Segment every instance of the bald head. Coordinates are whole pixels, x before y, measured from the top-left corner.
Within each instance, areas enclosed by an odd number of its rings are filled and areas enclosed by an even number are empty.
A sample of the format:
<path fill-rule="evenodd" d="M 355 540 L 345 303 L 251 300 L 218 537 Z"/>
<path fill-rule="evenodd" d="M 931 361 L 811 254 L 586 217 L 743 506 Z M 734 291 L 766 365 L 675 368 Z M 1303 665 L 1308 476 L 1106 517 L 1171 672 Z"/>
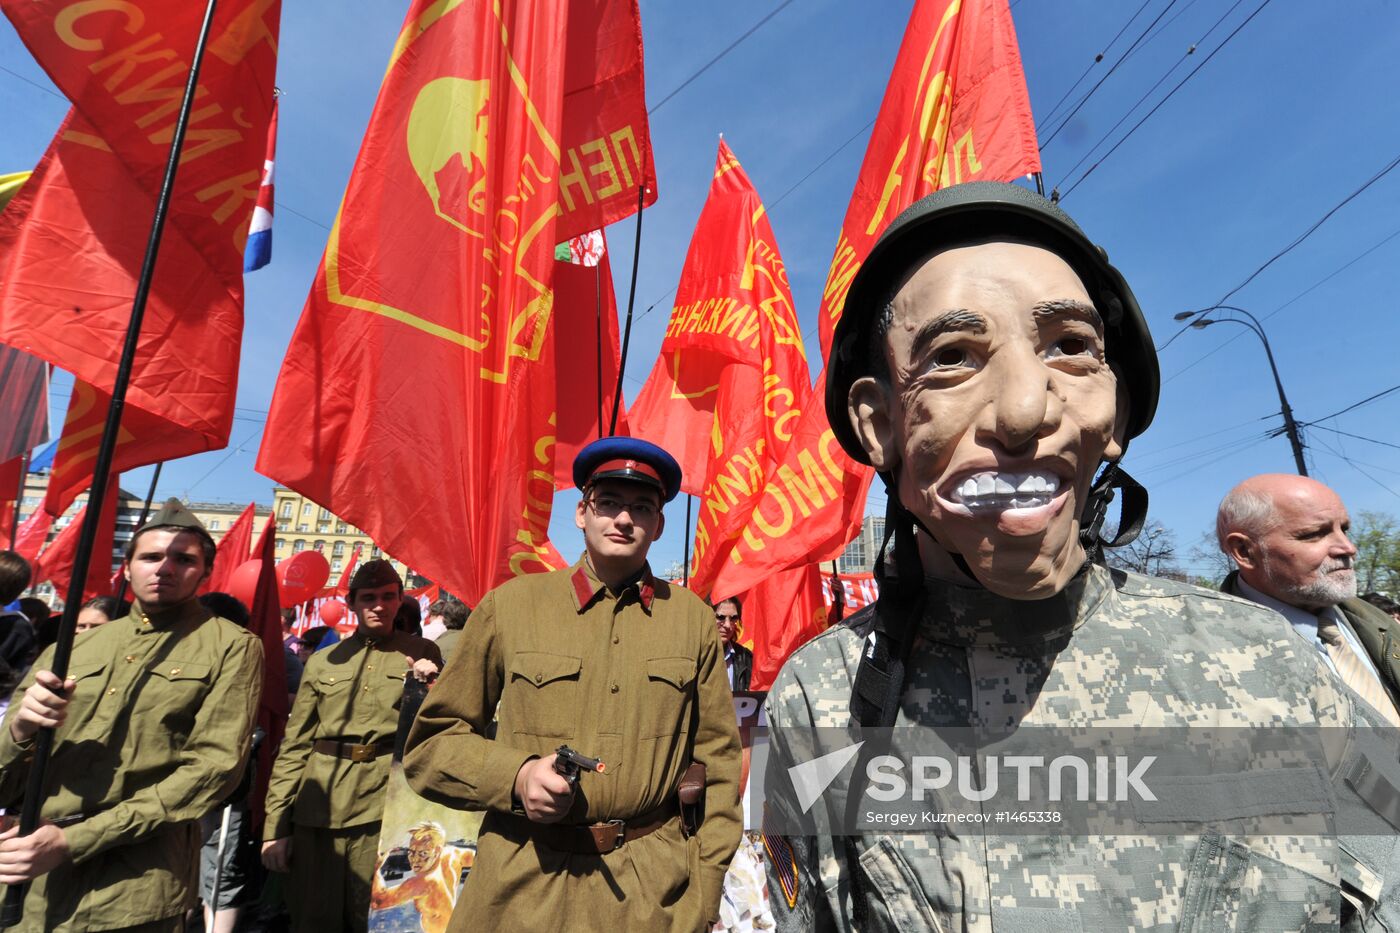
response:
<path fill-rule="evenodd" d="M 1231 490 L 1222 501 L 1217 516 L 1217 534 L 1221 548 L 1238 566 L 1241 578 L 1252 587 L 1287 604 L 1314 612 L 1355 595 L 1355 578 L 1351 563 L 1356 551 L 1347 534 L 1350 524 L 1346 508 L 1334 491 L 1316 480 L 1292 474 L 1264 474 L 1247 479 Z"/>

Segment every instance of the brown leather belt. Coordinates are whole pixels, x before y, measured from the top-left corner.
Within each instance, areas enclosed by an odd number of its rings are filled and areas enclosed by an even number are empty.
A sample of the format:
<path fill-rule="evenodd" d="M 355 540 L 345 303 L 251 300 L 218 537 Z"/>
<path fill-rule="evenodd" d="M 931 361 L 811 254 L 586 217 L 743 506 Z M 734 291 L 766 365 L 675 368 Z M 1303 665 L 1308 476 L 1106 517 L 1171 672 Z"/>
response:
<path fill-rule="evenodd" d="M 586 825 L 539 824 L 526 820 L 529 832 L 535 842 L 553 850 L 578 854 L 606 854 L 659 829 L 680 814 L 675 797 L 650 813 L 627 821 L 613 820 Z"/>
<path fill-rule="evenodd" d="M 312 748 L 314 752 L 357 762 L 367 762 L 392 751 L 394 743 L 391 738 L 370 744 L 357 744 L 326 739 L 314 741 Z"/>

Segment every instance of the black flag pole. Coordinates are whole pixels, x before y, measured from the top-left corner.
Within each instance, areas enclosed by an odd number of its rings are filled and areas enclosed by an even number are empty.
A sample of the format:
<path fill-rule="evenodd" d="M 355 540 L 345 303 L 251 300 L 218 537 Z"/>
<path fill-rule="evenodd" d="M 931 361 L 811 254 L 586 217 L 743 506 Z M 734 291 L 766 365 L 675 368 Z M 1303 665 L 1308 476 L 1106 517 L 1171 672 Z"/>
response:
<path fill-rule="evenodd" d="M 595 267 L 595 321 L 596 343 L 595 352 L 597 413 L 598 423 L 598 436 L 601 440 L 603 427 L 603 379 L 602 374 L 603 334 L 601 310 L 601 256 Z"/>
<path fill-rule="evenodd" d="M 9 537 L 9 550 L 14 550 L 16 543 L 19 524 L 19 514 L 23 504 L 24 492 L 27 485 L 27 477 L 31 460 L 31 451 L 26 449 L 21 459 L 19 479 Z"/>
<path fill-rule="evenodd" d="M 147 523 L 163 465 L 163 461 L 158 461 L 155 467 L 143 508 L 133 530 L 133 534 Z M 125 598 L 127 585 L 128 582 L 124 574 L 120 580 L 115 597 L 119 603 Z"/>
<path fill-rule="evenodd" d="M 684 553 L 683 558 L 683 578 L 682 585 L 688 587 L 690 556 L 691 526 L 691 517 L 693 497 L 687 493 L 686 498 L 686 508 L 685 531 L 683 542 Z"/>
<path fill-rule="evenodd" d="M 643 159 L 638 196 L 638 206 L 633 259 L 626 317 L 614 396 L 608 436 L 615 435 L 621 401 L 623 381 L 629 348 L 638 270 L 642 227 L 642 216 L 644 212 L 644 198 L 647 190 L 645 182 L 646 176 L 646 165 Z"/>
<path fill-rule="evenodd" d="M 172 138 L 170 153 L 156 203 L 146 249 L 134 296 L 132 310 L 114 380 L 108 412 L 95 461 L 93 479 L 50 669 L 61 680 L 66 679 L 75 633 L 76 620 L 96 538 L 123 410 L 151 283 L 198 80 L 201 63 L 218 0 L 208 0 Z M 41 728 L 35 738 L 33 759 L 28 773 L 18 835 L 30 835 L 38 825 L 46 787 L 47 772 L 54 741 L 53 728 Z M 9 885 L 0 914 L 0 927 L 10 928 L 22 921 L 27 884 Z"/>

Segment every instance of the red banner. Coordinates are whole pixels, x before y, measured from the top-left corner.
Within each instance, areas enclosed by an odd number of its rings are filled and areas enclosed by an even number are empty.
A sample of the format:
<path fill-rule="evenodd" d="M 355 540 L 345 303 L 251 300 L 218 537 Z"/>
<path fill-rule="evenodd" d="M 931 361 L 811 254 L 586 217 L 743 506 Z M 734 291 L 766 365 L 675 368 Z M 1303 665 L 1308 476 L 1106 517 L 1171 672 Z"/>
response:
<path fill-rule="evenodd" d="M 902 210 L 929 193 L 946 186 L 974 180 L 1009 180 L 1041 170 L 1038 144 L 1008 0 L 918 0 L 914 5 L 846 214 L 825 285 L 819 315 L 820 338 L 824 360 L 851 281 L 882 231 Z"/>
<path fill-rule="evenodd" d="M 280 373 L 256 468 L 366 531 L 389 552 L 473 603 L 510 576 L 564 565 L 546 538 L 554 488 L 554 371 L 548 355 L 553 296 L 548 286 L 557 240 L 563 87 L 566 5 L 560 0 L 443 3 L 413 0 L 322 263 Z"/>
<path fill-rule="evenodd" d="M 351 555 L 346 564 L 334 589 L 334 594 L 343 597 L 348 596 L 350 582 L 360 557 L 363 545 L 357 544 L 354 548 Z"/>
<path fill-rule="evenodd" d="M 689 587 L 706 596 L 762 488 L 762 480 L 792 438 L 792 426 L 811 396 L 808 371 L 786 272 L 766 210 L 734 153 L 720 140 L 711 188 L 691 241 L 662 351 L 699 368 L 720 367 L 719 373 L 698 514 Z"/>
<path fill-rule="evenodd" d="M 773 575 L 742 596 L 744 623 L 752 642 L 754 664 L 750 684 L 750 690 L 768 690 L 786 658 L 801 645 L 826 629 L 827 608 L 824 604 L 820 568 L 813 564 Z"/>
<path fill-rule="evenodd" d="M 601 250 L 596 262 L 557 261 L 554 265 L 555 315 L 555 384 L 565 389 L 557 394 L 557 411 L 554 480 L 557 488 L 573 487 L 572 464 L 581 448 L 608 432 L 620 361 L 619 326 L 609 255 L 601 230 L 596 234 Z M 615 434 L 623 437 L 631 433 L 626 409 L 620 409 Z"/>
<path fill-rule="evenodd" d="M 256 724 L 266 735 L 258 752 L 258 761 L 250 804 L 257 834 L 265 815 L 264 806 L 267 784 L 285 729 L 289 708 L 279 595 L 275 572 L 275 517 L 270 516 L 256 556 L 261 562 L 253 603 L 250 607 L 250 629 L 261 641 L 264 659 L 262 689 L 256 716 Z"/>
<path fill-rule="evenodd" d="M 871 136 L 828 275 L 818 319 L 824 358 L 852 279 L 881 232 L 903 209 L 938 188 L 971 180 L 1009 180 L 1040 168 L 1033 122 L 1007 0 L 917 0 Z M 872 471 L 848 458 L 835 441 L 824 411 L 825 375 L 823 371 L 780 465 L 767 475 L 764 490 L 715 585 L 716 596 L 742 592 L 776 571 L 836 557 L 859 529 Z"/>
<path fill-rule="evenodd" d="M 168 0 L 143 3 L 74 3 L 69 0 L 0 0 L 0 5 L 39 62 L 75 105 L 34 174 L 0 217 L 0 340 L 73 372 L 78 379 L 106 390 L 111 388 L 184 86 L 204 6 Z M 242 249 L 259 184 L 276 58 L 279 0 L 243 0 L 219 6 L 201 76 L 132 376 L 127 412 L 134 420 L 142 413 L 160 425 L 166 437 L 184 433 L 183 452 L 223 447 L 231 424 L 242 324 Z"/>
<path fill-rule="evenodd" d="M 36 507 L 27 519 L 18 528 L 14 550 L 33 565 L 45 543 L 55 518 L 44 509 Z"/>
<path fill-rule="evenodd" d="M 234 570 L 250 559 L 252 537 L 256 516 L 256 503 L 250 503 L 219 541 L 212 571 L 201 592 L 226 592 L 230 577 Z"/>
<path fill-rule="evenodd" d="M 572 0 L 568 4 L 568 41 L 564 72 L 565 88 L 559 186 L 561 216 L 555 237 L 560 241 L 622 220 L 638 211 L 638 185 L 645 185 L 644 205 L 652 205 L 657 197 L 655 165 L 651 150 L 645 93 L 642 34 L 637 0 Z"/>
<path fill-rule="evenodd" d="M 117 506 L 120 495 L 117 474 L 113 473 L 108 482 L 83 592 L 83 599 L 110 594 L 112 583 L 112 569 Z M 44 551 L 35 564 L 32 582 L 53 581 L 56 590 L 66 599 L 78 551 L 79 539 L 87 508 L 83 506 Z"/>
<path fill-rule="evenodd" d="M 56 517 L 61 515 L 83 490 L 91 484 L 99 446 L 112 395 L 81 380 L 75 380 L 61 436 L 56 452 L 43 507 Z M 207 438 L 182 430 L 169 421 L 136 407 L 127 407 L 124 411 L 113 456 L 112 473 L 124 472 L 143 465 L 196 453 L 209 447 Z"/>

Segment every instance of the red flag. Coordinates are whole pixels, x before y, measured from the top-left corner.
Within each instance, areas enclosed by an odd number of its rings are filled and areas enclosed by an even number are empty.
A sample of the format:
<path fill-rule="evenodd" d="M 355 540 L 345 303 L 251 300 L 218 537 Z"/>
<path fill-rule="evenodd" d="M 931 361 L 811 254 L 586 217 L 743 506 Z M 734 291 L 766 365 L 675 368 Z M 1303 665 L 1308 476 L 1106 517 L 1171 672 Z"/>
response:
<path fill-rule="evenodd" d="M 737 488 L 747 500 L 771 464 L 767 461 L 787 442 L 791 411 L 802 408 L 810 391 L 805 359 L 785 270 L 760 198 L 730 148 L 721 140 L 709 195 L 693 235 L 660 356 L 629 414 L 633 432 L 668 449 L 682 466 L 684 492 L 706 498 L 707 488 L 723 494 L 725 514 L 746 515 L 746 508 L 734 498 Z M 697 527 L 697 564 L 709 561 L 711 532 Z M 735 471 L 720 490 L 710 472 L 711 466 Z M 754 371 L 729 373 L 729 390 L 721 394 L 727 366 L 738 363 Z M 723 558 L 725 533 L 721 530 L 715 556 Z M 758 461 L 752 453 L 754 443 L 764 444 Z M 703 574 L 699 592 L 705 593 L 709 574 Z M 742 464 L 731 461 L 746 451 L 750 453 Z M 759 477 L 746 479 L 756 469 Z"/>
<path fill-rule="evenodd" d="M 702 495 L 711 444 L 710 438 L 720 377 L 727 361 L 713 354 L 669 352 L 663 350 L 629 411 L 629 425 L 635 436 L 644 438 L 662 447 L 674 456 L 682 470 L 681 491 L 691 495 Z"/>
<path fill-rule="evenodd" d="M 42 549 L 54 522 L 54 517 L 42 508 L 35 508 L 27 520 L 22 523 L 18 529 L 14 550 L 33 565 Z"/>
<path fill-rule="evenodd" d="M 824 357 L 852 279 L 884 227 L 905 208 L 937 188 L 970 180 L 1008 180 L 1040 169 L 1033 122 L 1007 0 L 918 0 L 913 9 L 850 203 L 825 286 L 818 320 Z M 823 371 L 780 465 L 768 474 L 763 491 L 715 586 L 714 596 L 743 592 L 778 570 L 836 557 L 859 529 L 872 471 L 848 458 L 835 442 L 824 412 L 825 375 Z"/>
<path fill-rule="evenodd" d="M 1008 0 L 918 0 L 914 5 L 846 214 L 825 285 L 818 318 L 824 359 L 851 281 L 881 232 L 905 208 L 938 188 L 973 180 L 1007 181 L 1041 170 L 1037 139 Z"/>
<path fill-rule="evenodd" d="M 264 804 L 267 784 L 285 729 L 289 707 L 280 607 L 275 571 L 275 519 L 270 516 L 256 556 L 262 561 L 250 615 L 249 629 L 261 640 L 264 658 L 262 691 L 256 717 L 256 725 L 264 731 L 265 737 L 259 751 L 253 791 L 250 800 L 256 832 L 265 817 Z"/>
<path fill-rule="evenodd" d="M 751 637 L 754 661 L 750 684 L 751 690 L 768 690 L 783 663 L 792 652 L 826 628 L 826 607 L 823 600 L 821 573 L 818 565 L 811 564 L 772 575 L 742 596 L 745 635 Z"/>
<path fill-rule="evenodd" d="M 810 390 L 808 371 L 786 272 L 763 203 L 733 152 L 721 139 L 709 195 L 692 237 L 662 351 L 701 369 L 720 366 L 711 425 L 704 435 L 708 440 L 689 587 L 706 596 L 762 488 L 763 479 L 790 440 L 792 424 L 808 401 Z M 634 416 L 639 432 L 643 422 Z"/>
<path fill-rule="evenodd" d="M 641 26 L 637 0 L 572 0 L 568 4 L 568 33 L 564 75 L 564 98 L 559 187 L 561 216 L 554 236 L 561 241 L 624 219 L 638 210 L 638 185 L 645 185 L 645 205 L 653 205 L 657 196 L 655 165 L 651 153 L 645 92 Z"/>
<path fill-rule="evenodd" d="M 110 391 L 173 129 L 203 11 L 202 5 L 166 0 L 135 4 L 74 4 L 60 0 L 0 0 L 4 11 L 39 62 L 75 105 L 30 180 L 0 217 L 0 340 L 69 370 L 82 381 Z M 200 82 L 136 358 L 126 411 L 128 428 L 137 438 L 173 444 L 178 434 L 183 453 L 225 446 L 231 422 L 242 324 L 242 248 L 257 191 L 272 93 L 279 0 L 241 0 L 219 6 Z M 126 464 L 149 463 L 163 455 L 149 449 Z"/>
<path fill-rule="evenodd" d="M 55 455 L 43 507 L 56 517 L 62 515 L 79 494 L 91 484 L 98 450 L 112 395 L 81 380 L 75 380 L 62 432 Z M 172 422 L 155 416 L 137 407 L 128 406 L 124 411 L 119 430 L 111 470 L 115 474 L 158 461 L 178 458 L 209 448 L 200 436 L 181 429 Z"/>
<path fill-rule="evenodd" d="M 334 591 L 335 595 L 347 596 L 349 591 L 349 584 L 361 553 L 362 545 L 357 544 L 354 549 L 342 573 L 338 583 Z"/>
<path fill-rule="evenodd" d="M 475 0 L 454 4 L 413 0 L 326 252 L 280 374 L 256 468 L 362 528 L 387 550 L 474 604 L 489 589 L 514 575 L 563 565 L 546 536 L 553 493 L 554 371 L 548 352 L 553 296 L 549 288 L 558 218 L 562 111 L 566 5 L 560 0 Z M 434 439 L 424 451 L 404 455 L 421 437 Z"/>
<path fill-rule="evenodd" d="M 108 482 L 83 592 L 83 599 L 110 594 L 117 506 L 120 493 L 118 486 L 118 475 L 113 473 Z M 33 583 L 52 580 L 56 589 L 66 597 L 77 556 L 81 528 L 87 511 L 85 505 L 43 552 L 34 567 Z"/>
<path fill-rule="evenodd" d="M 24 465 L 24 457 L 20 456 L 0 465 L 0 545 L 7 547 L 19 507 L 20 482 Z"/>
<path fill-rule="evenodd" d="M 618 317 L 608 251 L 601 231 L 597 231 L 597 259 L 590 263 L 591 255 L 580 253 L 579 260 L 557 261 L 554 266 L 555 314 L 555 384 L 566 389 L 558 393 L 554 475 L 556 488 L 573 487 L 572 464 L 581 448 L 608 432 L 620 358 Z M 627 413 L 620 409 L 615 434 L 626 437 L 630 432 Z M 579 242 L 571 239 L 570 247 Z"/>
<path fill-rule="evenodd" d="M 213 567 L 203 592 L 226 592 L 230 575 L 238 567 L 249 560 L 256 509 L 256 503 L 250 503 L 219 541 Z"/>

